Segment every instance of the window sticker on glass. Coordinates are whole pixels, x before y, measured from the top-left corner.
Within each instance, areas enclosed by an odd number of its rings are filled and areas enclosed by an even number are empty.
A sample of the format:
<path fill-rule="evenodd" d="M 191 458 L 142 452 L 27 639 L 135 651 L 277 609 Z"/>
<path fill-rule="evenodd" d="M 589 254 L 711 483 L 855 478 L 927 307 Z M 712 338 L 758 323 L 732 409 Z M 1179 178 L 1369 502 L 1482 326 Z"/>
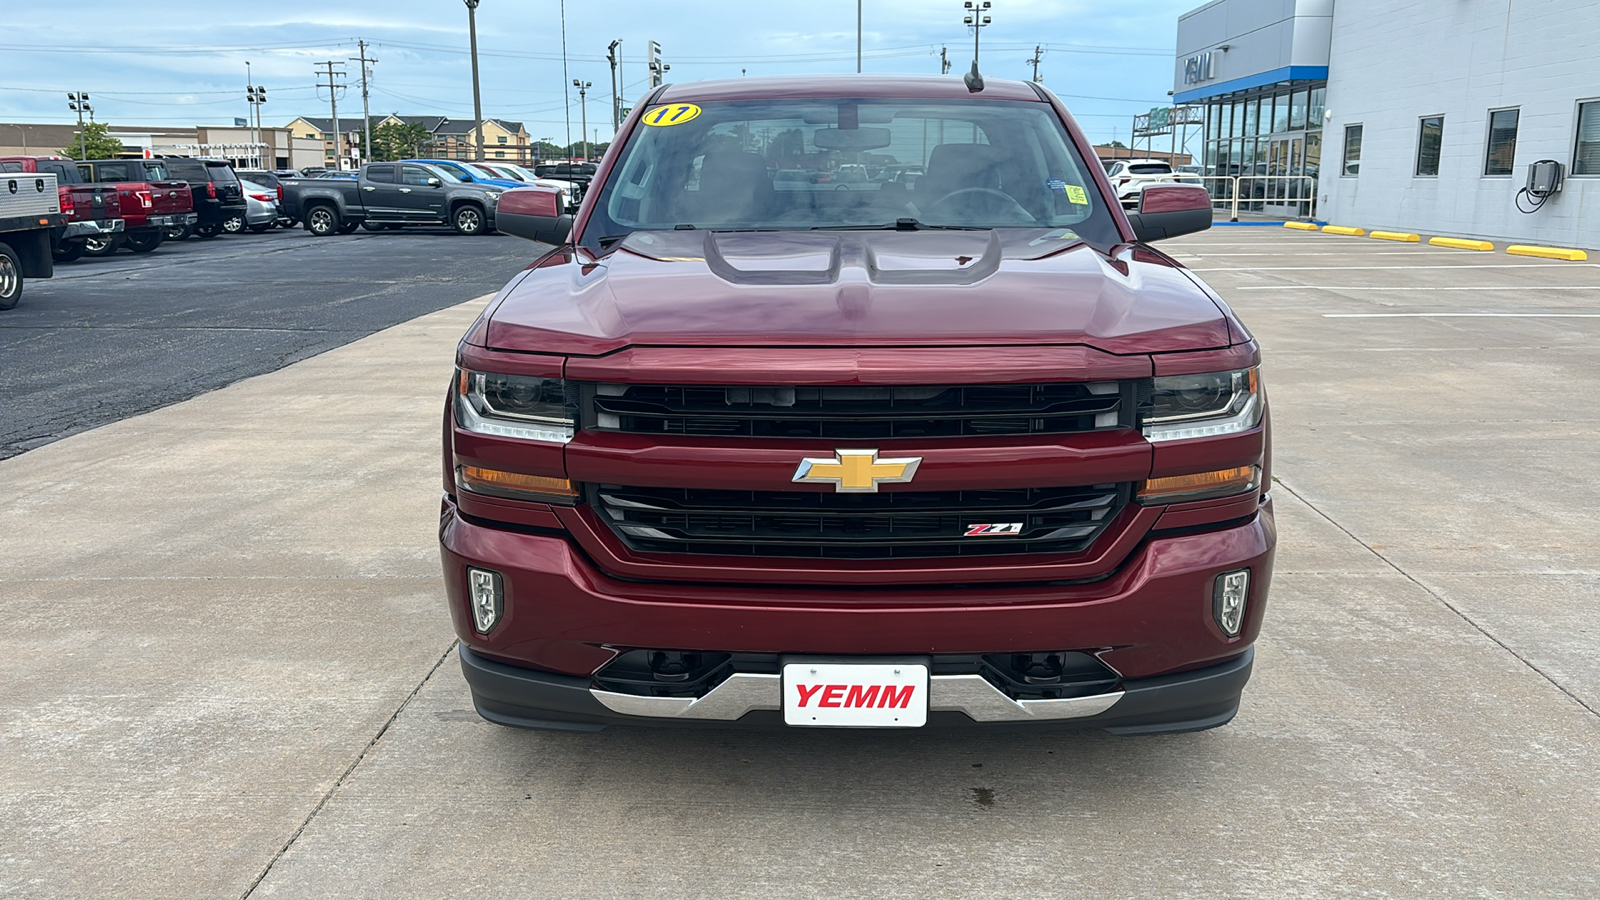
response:
<path fill-rule="evenodd" d="M 1051 192 L 1060 193 L 1065 193 L 1067 189 L 1067 183 L 1060 179 L 1053 178 L 1046 181 L 1046 186 Z"/>
<path fill-rule="evenodd" d="M 1066 185 L 1065 192 L 1069 202 L 1076 205 L 1088 205 L 1088 199 L 1083 187 L 1076 185 Z"/>
<path fill-rule="evenodd" d="M 699 106 L 694 104 L 682 103 L 657 107 L 647 112 L 642 119 L 646 125 L 655 126 L 669 126 L 687 122 L 699 116 L 702 110 Z"/>

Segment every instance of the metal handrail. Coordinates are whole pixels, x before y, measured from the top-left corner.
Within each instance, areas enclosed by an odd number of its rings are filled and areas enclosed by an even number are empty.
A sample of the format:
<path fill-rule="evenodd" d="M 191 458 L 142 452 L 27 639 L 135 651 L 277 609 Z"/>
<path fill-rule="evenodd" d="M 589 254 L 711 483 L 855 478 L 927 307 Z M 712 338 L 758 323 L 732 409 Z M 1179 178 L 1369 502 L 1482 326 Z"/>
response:
<path fill-rule="evenodd" d="M 1207 184 L 1207 188 L 1213 199 L 1213 207 L 1223 206 L 1230 209 L 1230 221 L 1238 222 L 1239 201 L 1283 204 L 1281 205 L 1306 203 L 1306 217 L 1311 218 L 1315 216 L 1316 178 L 1308 175 L 1254 175 L 1246 176 L 1210 175 L 1198 177 Z M 1307 188 L 1307 196 L 1301 197 L 1242 197 L 1241 185 L 1245 182 L 1289 182 L 1304 183 Z M 1210 187 L 1210 182 L 1227 182 L 1227 194 L 1221 197 Z"/>

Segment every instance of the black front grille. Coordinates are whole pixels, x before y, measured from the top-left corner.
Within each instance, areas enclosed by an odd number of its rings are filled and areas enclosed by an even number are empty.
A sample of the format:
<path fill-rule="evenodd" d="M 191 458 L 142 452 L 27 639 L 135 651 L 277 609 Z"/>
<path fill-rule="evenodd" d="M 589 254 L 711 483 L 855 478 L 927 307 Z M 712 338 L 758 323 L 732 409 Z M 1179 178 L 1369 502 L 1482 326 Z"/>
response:
<path fill-rule="evenodd" d="M 900 387 L 877 386 L 783 387 L 585 384 L 585 428 L 632 433 L 721 437 L 863 439 L 1064 434 L 1133 426 L 1136 409 L 1135 382 L 1109 382 Z"/>
<path fill-rule="evenodd" d="M 1094 542 L 1130 498 L 1130 483 L 1073 487 L 877 493 L 778 492 L 588 485 L 588 499 L 603 520 L 630 548 L 644 552 L 833 559 L 886 559 L 1080 552 Z"/>

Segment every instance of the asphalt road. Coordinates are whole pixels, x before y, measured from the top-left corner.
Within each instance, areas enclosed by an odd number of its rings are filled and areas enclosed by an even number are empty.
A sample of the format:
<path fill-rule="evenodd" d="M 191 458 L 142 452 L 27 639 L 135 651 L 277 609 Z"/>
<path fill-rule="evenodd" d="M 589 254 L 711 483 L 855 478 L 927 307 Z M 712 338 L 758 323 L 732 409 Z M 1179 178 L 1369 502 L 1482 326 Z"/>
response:
<path fill-rule="evenodd" d="M 498 289 L 532 257 L 532 244 L 504 235 L 465 239 L 444 228 L 317 239 L 300 229 L 168 243 L 143 256 L 123 251 L 108 259 L 86 258 L 57 267 L 54 279 L 29 281 L 19 307 L 0 314 L 0 459 L 71 434 L 179 401 L 312 356 L 403 321 Z"/>
<path fill-rule="evenodd" d="M 589 735 L 518 732 L 479 720 L 460 674 L 440 583 L 437 549 L 439 401 L 454 344 L 481 304 L 447 308 L 278 370 L 0 462 L 0 779 L 0 897 L 408 897 L 960 898 L 1077 897 L 1594 897 L 1600 844 L 1600 481 L 1600 410 L 1586 400 L 1600 391 L 1600 267 L 1259 228 L 1219 228 L 1166 245 L 1229 299 L 1262 342 L 1273 408 L 1279 553 L 1253 678 L 1234 722 L 1203 733 L 1122 739 L 1101 733 L 682 732 L 623 727 Z M 358 402 L 340 403 L 346 384 L 374 385 Z"/>

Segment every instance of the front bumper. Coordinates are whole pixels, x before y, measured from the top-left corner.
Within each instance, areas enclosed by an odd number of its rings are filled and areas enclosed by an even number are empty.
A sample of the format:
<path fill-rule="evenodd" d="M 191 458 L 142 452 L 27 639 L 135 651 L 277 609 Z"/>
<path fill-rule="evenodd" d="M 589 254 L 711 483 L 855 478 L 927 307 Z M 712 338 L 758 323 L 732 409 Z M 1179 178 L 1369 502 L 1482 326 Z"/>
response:
<path fill-rule="evenodd" d="M 596 731 L 613 724 L 782 728 L 780 683 L 778 675 L 733 676 L 696 701 L 614 694 L 594 687 L 588 678 L 540 672 L 495 662 L 461 645 L 460 664 L 481 717 L 500 725 L 545 730 Z M 1183 673 L 1124 682 L 1116 692 L 1058 700 L 1011 700 L 977 675 L 933 675 L 930 680 L 928 728 L 1022 723 L 1097 728 L 1119 734 L 1172 733 L 1217 727 L 1233 719 L 1253 665 L 1253 647 L 1222 663 Z"/>
<path fill-rule="evenodd" d="M 62 239 L 73 239 L 123 233 L 126 224 L 122 218 L 105 220 L 86 220 L 69 222 L 66 226 Z"/>
<path fill-rule="evenodd" d="M 1270 584 L 1275 538 L 1270 499 L 1245 520 L 1197 533 L 1152 533 L 1107 576 L 1086 582 L 867 586 L 827 584 L 768 585 L 620 580 L 600 570 L 569 536 L 550 530 L 502 527 L 463 515 L 447 497 L 441 520 L 442 557 L 449 605 L 468 675 L 485 717 L 508 724 L 567 720 L 586 726 L 618 721 L 653 723 L 731 722 L 777 715 L 773 687 L 747 677 L 731 693 L 663 703 L 591 692 L 591 676 L 622 650 L 638 648 L 731 653 L 874 657 L 1072 650 L 1092 655 L 1121 678 L 1123 696 L 1038 704 L 1013 699 L 967 678 L 929 690 L 939 718 L 994 724 L 1052 721 L 1100 727 L 1131 727 L 1152 722 L 1133 688 L 1240 660 L 1258 635 Z M 475 633 L 465 593 L 467 567 L 494 569 L 504 580 L 503 614 L 489 636 Z M 1220 573 L 1240 568 L 1252 571 L 1244 624 L 1237 638 L 1225 636 L 1212 617 L 1213 584 Z M 1165 724 L 1181 731 L 1201 720 L 1227 721 L 1248 672 L 1247 664 L 1236 686 L 1221 690 L 1224 700 L 1199 698 L 1200 713 L 1169 717 Z"/>

